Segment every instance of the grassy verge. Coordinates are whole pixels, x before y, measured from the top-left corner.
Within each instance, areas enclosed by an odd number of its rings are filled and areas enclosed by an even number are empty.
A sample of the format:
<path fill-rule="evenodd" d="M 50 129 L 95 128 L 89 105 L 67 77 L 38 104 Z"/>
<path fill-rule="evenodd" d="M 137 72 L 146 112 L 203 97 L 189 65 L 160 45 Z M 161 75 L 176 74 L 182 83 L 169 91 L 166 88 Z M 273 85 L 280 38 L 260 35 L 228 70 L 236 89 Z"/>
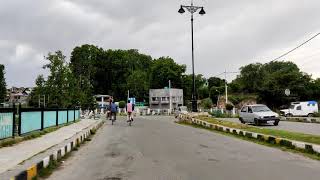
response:
<path fill-rule="evenodd" d="M 204 129 L 220 134 L 248 141 L 253 142 L 257 144 L 264 145 L 270 147 L 276 148 L 281 150 L 284 151 L 290 152 L 302 155 L 309 158 L 316 160 L 320 160 L 320 154 L 315 153 L 311 153 L 305 150 L 305 149 L 294 148 L 278 145 L 280 144 L 276 144 L 264 141 L 257 139 L 244 136 L 240 136 L 235 134 L 225 132 L 213 129 L 207 128 L 209 127 L 205 127 L 195 124 L 191 124 L 184 122 L 179 122 L 178 124 L 189 126 L 191 126 L 195 128 Z"/>
<path fill-rule="evenodd" d="M 232 128 L 235 128 L 256 133 L 260 133 L 264 134 L 292 140 L 307 142 L 307 143 L 320 144 L 320 136 L 316 135 L 300 133 L 282 130 L 273 129 L 261 128 L 248 125 L 241 124 L 239 123 L 224 121 L 217 120 L 213 118 L 209 117 L 199 117 L 199 119 L 206 121 L 210 123 L 221 125 Z"/>
<path fill-rule="evenodd" d="M 74 122 L 69 122 L 65 124 L 61 125 L 60 125 L 57 127 L 50 127 L 45 129 L 41 131 L 37 131 L 29 133 L 23 136 L 12 138 L 5 139 L 0 141 L 0 148 L 2 147 L 6 147 L 11 146 L 15 144 L 19 143 L 23 141 L 34 139 L 40 137 L 45 134 L 50 133 L 59 129 L 65 126 L 79 122 L 81 120 L 78 120 Z"/>

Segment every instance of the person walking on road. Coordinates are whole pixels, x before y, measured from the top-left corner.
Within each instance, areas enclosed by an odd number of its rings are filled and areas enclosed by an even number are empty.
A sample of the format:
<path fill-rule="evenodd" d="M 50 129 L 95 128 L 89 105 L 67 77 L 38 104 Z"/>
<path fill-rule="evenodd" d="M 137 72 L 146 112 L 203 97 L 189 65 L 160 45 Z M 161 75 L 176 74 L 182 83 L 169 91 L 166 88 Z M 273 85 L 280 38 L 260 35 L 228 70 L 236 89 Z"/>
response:
<path fill-rule="evenodd" d="M 111 114 L 111 118 L 113 115 L 114 118 L 114 122 L 116 120 L 116 116 L 118 109 L 118 107 L 112 99 L 112 102 L 110 106 Z"/>
<path fill-rule="evenodd" d="M 133 121 L 133 119 L 132 114 L 134 110 L 134 106 L 130 101 L 129 99 L 128 102 L 126 106 L 127 116 L 127 122 Z"/>

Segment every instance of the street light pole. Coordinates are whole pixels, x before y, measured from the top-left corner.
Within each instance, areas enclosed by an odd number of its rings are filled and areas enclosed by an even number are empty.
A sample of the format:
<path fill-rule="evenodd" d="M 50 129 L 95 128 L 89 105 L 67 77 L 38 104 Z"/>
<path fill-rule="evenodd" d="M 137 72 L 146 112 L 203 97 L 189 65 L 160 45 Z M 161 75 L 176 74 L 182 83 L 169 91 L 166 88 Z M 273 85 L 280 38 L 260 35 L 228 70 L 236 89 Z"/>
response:
<path fill-rule="evenodd" d="M 200 9 L 201 9 L 199 13 L 201 15 L 203 15 L 207 12 L 205 12 L 203 7 L 198 6 L 194 6 L 193 3 L 194 2 L 191 2 L 191 6 L 187 6 L 181 5 L 181 6 L 178 12 L 181 14 L 182 14 L 186 11 L 183 9 L 187 9 L 191 14 L 191 27 L 192 45 L 192 75 L 193 79 L 192 96 L 192 101 L 191 99 L 192 105 L 192 110 L 193 112 L 197 112 L 197 99 L 195 94 L 196 92 L 195 78 L 194 65 L 194 42 L 193 27 L 194 17 L 193 19 L 193 14 L 199 10 Z"/>

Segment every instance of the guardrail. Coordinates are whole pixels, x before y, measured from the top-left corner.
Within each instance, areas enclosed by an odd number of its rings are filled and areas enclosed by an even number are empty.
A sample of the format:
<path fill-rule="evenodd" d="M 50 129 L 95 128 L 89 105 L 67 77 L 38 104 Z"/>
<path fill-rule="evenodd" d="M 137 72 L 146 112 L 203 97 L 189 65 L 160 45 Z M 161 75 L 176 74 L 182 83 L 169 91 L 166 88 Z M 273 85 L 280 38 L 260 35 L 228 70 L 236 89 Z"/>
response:
<path fill-rule="evenodd" d="M 42 130 L 49 127 L 58 126 L 73 121 L 80 119 L 80 110 L 75 108 L 70 109 L 54 108 L 56 109 L 42 108 L 21 108 L 21 106 L 19 106 L 19 121 L 18 134 L 19 136 L 28 133 L 35 131 Z"/>
<path fill-rule="evenodd" d="M 14 137 L 15 129 L 15 116 L 16 112 L 15 110 L 15 106 L 11 107 L 13 108 L 0 108 L 0 140 L 12 137 Z"/>

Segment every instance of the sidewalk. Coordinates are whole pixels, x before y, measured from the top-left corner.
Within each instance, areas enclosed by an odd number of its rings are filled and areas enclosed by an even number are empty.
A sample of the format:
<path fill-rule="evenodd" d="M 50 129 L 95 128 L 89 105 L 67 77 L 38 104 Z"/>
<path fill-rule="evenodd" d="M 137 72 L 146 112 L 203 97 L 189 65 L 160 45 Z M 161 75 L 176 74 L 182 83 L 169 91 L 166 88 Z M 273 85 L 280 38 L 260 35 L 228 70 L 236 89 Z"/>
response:
<path fill-rule="evenodd" d="M 84 119 L 77 123 L 66 126 L 59 129 L 53 132 L 44 135 L 38 138 L 22 142 L 11 147 L 6 147 L 0 148 L 0 173 L 5 172 L 13 168 L 22 162 L 32 157 L 37 154 L 42 152 L 53 146 L 57 145 L 63 141 L 72 137 L 83 130 L 96 123 L 98 120 Z"/>

